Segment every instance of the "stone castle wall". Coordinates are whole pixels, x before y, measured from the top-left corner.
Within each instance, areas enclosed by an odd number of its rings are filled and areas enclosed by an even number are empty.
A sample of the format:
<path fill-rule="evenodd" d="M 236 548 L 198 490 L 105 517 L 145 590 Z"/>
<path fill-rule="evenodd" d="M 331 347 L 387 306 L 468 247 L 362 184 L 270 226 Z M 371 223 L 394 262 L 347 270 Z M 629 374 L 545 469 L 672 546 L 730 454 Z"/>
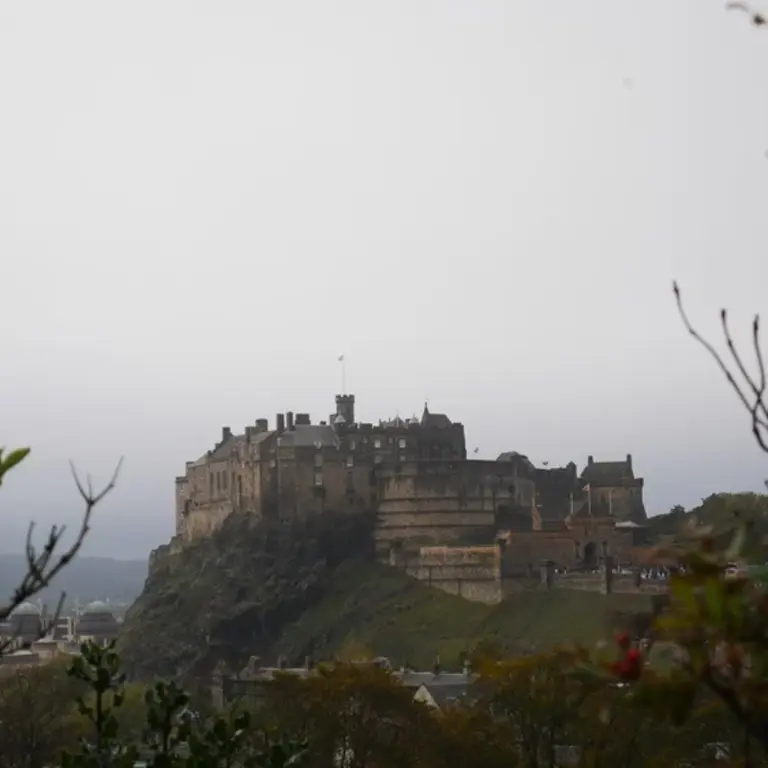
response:
<path fill-rule="evenodd" d="M 409 575 L 430 586 L 472 601 L 491 604 L 499 603 L 502 598 L 500 550 L 498 546 L 478 546 L 476 547 L 424 547 L 414 552 L 392 553 L 390 562 L 393 566 L 401 568 Z"/>
<path fill-rule="evenodd" d="M 560 589 L 599 592 L 603 594 L 658 594 L 667 591 L 667 582 L 639 581 L 634 574 L 579 572 L 555 573 L 552 567 L 539 567 L 515 576 L 505 575 L 503 571 L 504 546 L 499 544 L 491 546 L 441 547 L 423 547 L 414 551 L 391 549 L 389 563 L 429 586 L 480 603 L 497 604 L 506 597 L 523 591 Z"/>
<path fill-rule="evenodd" d="M 513 467 L 494 462 L 478 461 L 465 461 L 458 463 L 405 464 L 396 471 L 385 472 L 380 481 L 376 531 L 376 551 L 385 558 L 392 544 L 407 542 L 409 546 L 453 546 L 494 542 L 498 515 L 503 508 L 516 509 L 532 503 L 534 490 L 532 481 L 517 476 Z"/>

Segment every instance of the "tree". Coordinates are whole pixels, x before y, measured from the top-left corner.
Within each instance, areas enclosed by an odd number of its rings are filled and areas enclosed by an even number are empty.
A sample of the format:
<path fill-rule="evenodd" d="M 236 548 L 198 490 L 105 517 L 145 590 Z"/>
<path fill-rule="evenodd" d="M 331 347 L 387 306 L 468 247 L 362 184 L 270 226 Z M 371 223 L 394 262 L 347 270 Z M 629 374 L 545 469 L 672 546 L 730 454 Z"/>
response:
<path fill-rule="evenodd" d="M 273 733 L 278 730 L 294 739 L 308 742 L 313 765 L 355 768 L 410 765 L 421 748 L 423 738 L 431 725 L 431 718 L 425 706 L 413 701 L 412 693 L 401 685 L 389 671 L 373 664 L 339 664 L 328 667 L 321 666 L 316 673 L 304 679 L 285 673 L 266 685 L 263 711 L 267 720 L 261 720 L 266 731 Z"/>
<path fill-rule="evenodd" d="M 78 734 L 82 733 L 75 709 L 75 697 L 82 692 L 82 686 L 67 676 L 64 663 L 58 659 L 44 665 L 5 669 L 0 679 L 0 768 L 41 768 L 52 763 L 61 749 L 75 745 Z"/>
<path fill-rule="evenodd" d="M 108 484 L 99 492 L 94 491 L 89 477 L 83 485 L 72 464 L 72 472 L 75 484 L 85 506 L 78 532 L 71 546 L 62 551 L 61 542 L 65 527 L 52 526 L 42 549 L 38 550 L 33 543 L 34 521 L 29 524 L 25 548 L 26 562 L 26 570 L 8 603 L 0 608 L 0 622 L 4 621 L 23 603 L 36 595 L 51 584 L 55 578 L 77 555 L 90 528 L 93 510 L 115 486 L 122 462 L 120 460 Z M 0 486 L 10 471 L 23 462 L 31 452 L 29 448 L 16 449 L 5 455 L 5 449 L 0 448 Z M 8 638 L 0 643 L 0 655 L 10 647 L 14 639 Z M 59 615 L 66 596 L 62 593 L 54 615 L 54 621 Z"/>

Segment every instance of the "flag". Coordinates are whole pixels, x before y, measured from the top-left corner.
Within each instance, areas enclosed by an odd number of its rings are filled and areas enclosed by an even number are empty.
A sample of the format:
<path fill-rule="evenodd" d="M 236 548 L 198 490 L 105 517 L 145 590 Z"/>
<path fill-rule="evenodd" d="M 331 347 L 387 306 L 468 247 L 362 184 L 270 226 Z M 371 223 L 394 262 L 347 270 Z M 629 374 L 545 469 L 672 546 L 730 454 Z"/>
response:
<path fill-rule="evenodd" d="M 341 354 L 338 358 L 338 362 L 342 362 L 344 359 L 344 354 Z"/>
<path fill-rule="evenodd" d="M 589 483 L 585 485 L 582 490 L 586 492 L 590 492 L 591 490 L 591 486 Z"/>

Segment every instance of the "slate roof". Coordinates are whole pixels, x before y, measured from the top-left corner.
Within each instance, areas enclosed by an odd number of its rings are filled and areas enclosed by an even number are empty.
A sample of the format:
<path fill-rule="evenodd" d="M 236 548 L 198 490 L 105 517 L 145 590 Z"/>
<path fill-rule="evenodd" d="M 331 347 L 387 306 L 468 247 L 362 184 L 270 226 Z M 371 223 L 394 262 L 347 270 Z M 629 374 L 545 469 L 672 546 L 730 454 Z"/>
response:
<path fill-rule="evenodd" d="M 336 433 L 333 427 L 329 425 L 296 425 L 294 429 L 283 433 L 279 438 L 281 446 L 310 447 L 315 446 L 316 443 L 320 443 L 324 447 L 338 447 L 339 441 Z"/>
<path fill-rule="evenodd" d="M 394 673 L 396 678 L 406 687 L 416 689 L 424 685 L 432 692 L 432 687 L 459 685 L 467 686 L 468 684 L 476 679 L 476 675 L 468 675 L 461 673 L 440 672 L 436 674 L 430 671 L 421 672 L 413 671 L 399 671 Z"/>
<path fill-rule="evenodd" d="M 527 456 L 515 451 L 509 451 L 501 453 L 497 458 L 496 461 L 501 462 L 515 462 L 523 466 L 526 470 L 526 471 L 532 475 L 536 472 L 536 470 L 533 464 Z"/>
<path fill-rule="evenodd" d="M 430 413 L 422 423 L 422 425 L 428 428 L 446 428 L 451 427 L 452 423 L 446 414 L 438 413 Z"/>
<path fill-rule="evenodd" d="M 422 416 L 421 423 L 422 427 L 431 428 L 447 428 L 453 425 L 452 423 L 446 414 L 438 413 L 431 413 L 425 403 L 425 405 Z"/>
<path fill-rule="evenodd" d="M 226 461 L 235 453 L 236 449 L 244 444 L 247 436 L 243 435 L 233 435 L 225 441 L 218 443 L 212 451 L 201 456 L 194 464 L 194 466 L 200 466 L 211 462 Z M 263 431 L 252 435 L 250 439 L 250 444 L 253 445 L 262 442 L 275 432 L 271 431 Z"/>
<path fill-rule="evenodd" d="M 425 688 L 436 705 L 441 709 L 447 704 L 453 702 L 458 701 L 465 696 L 469 688 L 470 683 L 468 679 L 464 678 L 461 682 L 455 683 L 439 683 L 431 682 L 423 684 L 420 688 Z"/>
<path fill-rule="evenodd" d="M 633 479 L 634 475 L 631 467 L 627 461 L 610 461 L 608 462 L 595 462 L 586 466 L 581 474 L 581 479 L 586 482 L 590 482 L 608 484 L 616 482 L 617 483 L 624 479 Z"/>

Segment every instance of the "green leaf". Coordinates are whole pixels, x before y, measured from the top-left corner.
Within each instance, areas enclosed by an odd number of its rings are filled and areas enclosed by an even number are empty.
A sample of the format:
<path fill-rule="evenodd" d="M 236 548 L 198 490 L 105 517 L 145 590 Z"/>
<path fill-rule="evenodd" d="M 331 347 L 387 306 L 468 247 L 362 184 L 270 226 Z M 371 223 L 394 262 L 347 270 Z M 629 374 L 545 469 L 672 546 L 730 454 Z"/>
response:
<path fill-rule="evenodd" d="M 712 621 L 719 626 L 723 623 L 725 614 L 725 602 L 726 596 L 722 581 L 714 578 L 706 580 L 704 593 L 707 607 Z"/>
<path fill-rule="evenodd" d="M 31 448 L 14 449 L 7 457 L 3 457 L 3 451 L 0 449 L 0 483 L 5 474 L 24 460 L 30 452 Z"/>

